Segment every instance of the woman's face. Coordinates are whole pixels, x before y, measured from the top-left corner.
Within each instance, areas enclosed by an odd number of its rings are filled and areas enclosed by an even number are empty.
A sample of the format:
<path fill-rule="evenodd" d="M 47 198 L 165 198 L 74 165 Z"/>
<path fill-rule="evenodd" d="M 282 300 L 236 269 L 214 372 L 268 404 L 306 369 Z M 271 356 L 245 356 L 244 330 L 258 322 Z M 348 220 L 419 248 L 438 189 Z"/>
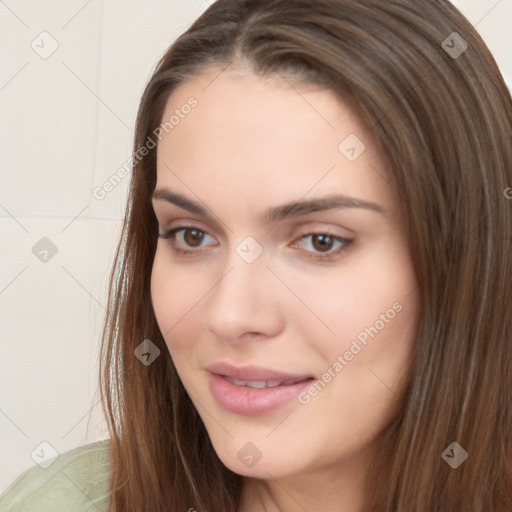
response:
<path fill-rule="evenodd" d="M 159 238 L 151 280 L 151 292 L 156 318 L 181 379 L 204 422 L 216 452 L 227 467 L 242 475 L 268 479 L 349 467 L 369 452 L 376 437 L 398 411 L 408 378 L 419 312 L 419 295 L 396 196 L 371 136 L 354 114 L 329 91 L 276 79 L 264 80 L 252 74 L 215 70 L 203 74 L 176 90 L 168 101 L 162 123 L 175 116 L 157 147 L 157 185 L 153 203 L 161 234 L 174 230 L 167 239 Z"/>

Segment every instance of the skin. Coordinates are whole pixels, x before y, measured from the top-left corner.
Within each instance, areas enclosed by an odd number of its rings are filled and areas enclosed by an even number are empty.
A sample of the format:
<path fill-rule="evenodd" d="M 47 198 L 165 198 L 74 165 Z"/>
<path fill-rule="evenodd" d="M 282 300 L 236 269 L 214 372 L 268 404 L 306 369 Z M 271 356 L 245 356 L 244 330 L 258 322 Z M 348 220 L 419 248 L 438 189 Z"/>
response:
<path fill-rule="evenodd" d="M 167 188 L 203 205 L 213 217 L 207 218 L 160 199 L 153 202 L 161 233 L 178 226 L 191 226 L 205 233 L 179 232 L 174 239 L 159 239 L 152 274 L 151 289 L 155 315 L 179 374 L 206 427 L 218 456 L 229 469 L 246 477 L 241 511 L 293 511 L 352 512 L 362 511 L 362 484 L 375 448 L 377 436 L 398 412 L 407 383 L 419 312 L 417 284 L 400 214 L 400 205 L 374 141 L 357 116 L 329 90 L 283 80 L 278 77 L 263 79 L 246 69 L 209 69 L 177 89 L 169 98 L 163 118 L 167 119 L 193 95 L 199 105 L 163 137 L 157 148 L 157 189 Z M 294 399 L 270 413 L 248 417 L 223 409 L 210 391 L 206 366 L 221 359 L 237 365 L 256 364 L 289 373 L 307 373 L 318 379 L 344 354 L 357 336 L 398 303 L 401 308 L 355 356 L 306 405 Z M 327 197 L 335 192 L 378 204 L 385 213 L 359 208 L 330 209 L 273 222 L 263 220 L 265 210 L 293 201 Z M 355 134 L 367 147 L 355 161 L 349 161 L 337 147 L 349 134 Z M 235 250 L 247 236 L 252 236 L 264 250 L 253 263 L 246 263 Z M 263 454 L 260 460 L 249 469 L 236 454 L 249 441 Z M 354 240 L 342 253 L 334 254 L 342 244 L 322 237 L 302 237 L 312 232 Z M 196 251 L 186 257 L 176 253 L 175 248 Z M 315 259 L 327 253 L 328 260 Z"/>

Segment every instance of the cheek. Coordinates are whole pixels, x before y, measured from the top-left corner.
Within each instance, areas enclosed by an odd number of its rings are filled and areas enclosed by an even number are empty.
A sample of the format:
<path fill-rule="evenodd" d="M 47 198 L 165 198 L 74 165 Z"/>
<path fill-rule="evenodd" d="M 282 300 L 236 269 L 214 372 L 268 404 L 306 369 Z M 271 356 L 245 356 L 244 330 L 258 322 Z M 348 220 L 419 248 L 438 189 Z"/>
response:
<path fill-rule="evenodd" d="M 353 282 L 350 299 L 344 298 L 345 310 L 339 314 L 339 321 L 336 326 L 341 334 L 340 340 L 341 352 L 338 347 L 336 355 L 341 353 L 346 361 L 344 385 L 348 385 L 347 392 L 358 394 L 363 389 L 367 390 L 369 403 L 385 403 L 387 398 L 393 400 L 393 395 L 398 396 L 402 393 L 409 377 L 409 371 L 417 334 L 417 327 L 420 313 L 419 292 L 411 262 L 402 258 L 382 258 L 380 265 L 374 264 L 364 269 L 364 278 Z"/>
<path fill-rule="evenodd" d="M 332 272 L 326 272 L 324 276 L 320 273 L 313 275 L 303 275 L 297 274 L 293 277 L 294 289 L 298 296 L 302 298 L 309 308 L 309 313 L 303 308 L 302 314 L 296 316 L 306 325 L 313 326 L 318 332 L 316 336 L 328 350 L 348 349 L 353 339 L 358 338 L 362 343 L 378 330 L 380 334 L 388 334 L 393 338 L 408 335 L 413 329 L 418 310 L 416 296 L 413 292 L 416 287 L 416 280 L 411 262 L 400 251 L 383 250 L 368 252 L 368 256 L 354 258 L 334 276 Z"/>
<path fill-rule="evenodd" d="M 153 265 L 151 276 L 151 297 L 154 313 L 161 332 L 165 334 L 172 326 L 173 307 L 171 306 L 175 301 L 173 287 L 169 286 L 170 282 L 170 273 L 165 270 L 165 266 L 159 250 L 157 248 Z"/>
<path fill-rule="evenodd" d="M 311 307 L 335 335 L 310 314 L 309 323 L 302 315 L 302 330 L 310 329 L 308 339 L 316 355 L 320 355 L 324 366 L 322 380 L 329 381 L 316 406 L 329 408 L 332 403 L 342 404 L 343 416 L 352 414 L 358 418 L 363 426 L 366 422 L 378 426 L 393 414 L 398 403 L 395 396 L 402 396 L 410 376 L 409 371 L 417 334 L 416 330 L 420 312 L 419 293 L 412 265 L 402 252 L 386 251 L 361 259 L 350 267 L 350 272 L 341 272 L 338 279 L 323 280 L 301 284 L 303 294 L 309 289 L 308 299 Z M 375 404 L 370 409 L 367 404 Z M 317 326 L 313 332 L 312 324 Z"/>
<path fill-rule="evenodd" d="M 344 294 L 342 301 L 345 308 L 336 315 L 334 310 L 328 320 L 337 333 L 328 344 L 316 341 L 315 352 L 321 352 L 324 363 L 323 374 L 319 376 L 318 393 L 312 394 L 302 425 L 312 431 L 325 430 L 327 439 L 342 438 L 348 449 L 357 448 L 363 442 L 370 441 L 398 412 L 406 386 L 410 379 L 411 359 L 416 339 L 416 329 L 419 310 L 417 292 L 410 293 L 411 289 L 407 286 L 398 292 L 395 283 L 383 278 L 377 282 L 379 293 L 367 294 L 368 290 L 357 289 L 362 301 L 353 302 Z M 325 422 L 325 417 L 331 417 L 331 422 Z"/>
<path fill-rule="evenodd" d="M 160 330 L 169 348 L 171 355 L 191 345 L 190 340 L 194 339 L 191 330 L 194 325 L 200 325 L 196 322 L 192 322 L 189 320 L 197 314 L 196 310 L 199 306 L 199 301 L 205 292 L 201 289 L 205 287 L 204 278 L 201 282 L 197 273 L 186 272 L 181 268 L 169 264 L 164 250 L 158 249 L 156 253 L 151 276 L 151 298 L 156 319 Z"/>

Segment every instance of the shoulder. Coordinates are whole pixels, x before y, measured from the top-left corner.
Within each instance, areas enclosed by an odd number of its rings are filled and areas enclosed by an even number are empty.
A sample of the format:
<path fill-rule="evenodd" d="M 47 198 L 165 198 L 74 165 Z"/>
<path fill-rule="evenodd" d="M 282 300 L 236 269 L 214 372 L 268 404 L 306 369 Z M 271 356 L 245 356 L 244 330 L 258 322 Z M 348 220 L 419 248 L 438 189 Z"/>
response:
<path fill-rule="evenodd" d="M 0 495 L 0 512 L 49 512 L 70 511 L 79 512 L 88 510 L 107 511 L 108 499 L 110 495 L 109 485 L 110 473 L 110 443 L 107 439 L 82 446 L 61 454 L 45 469 L 36 465 L 23 473 Z"/>

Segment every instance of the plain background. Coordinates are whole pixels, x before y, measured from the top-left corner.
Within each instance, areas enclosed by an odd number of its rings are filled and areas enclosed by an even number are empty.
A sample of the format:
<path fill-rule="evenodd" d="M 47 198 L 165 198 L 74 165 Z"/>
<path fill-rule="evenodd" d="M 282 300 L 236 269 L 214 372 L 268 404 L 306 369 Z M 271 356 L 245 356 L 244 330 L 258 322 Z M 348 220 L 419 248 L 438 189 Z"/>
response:
<path fill-rule="evenodd" d="M 70 0 L 66 2 L 25 0 L 0 1 L 0 399 L 0 491 L 21 472 L 36 463 L 31 454 L 45 441 L 59 453 L 106 437 L 97 383 L 99 343 L 106 302 L 108 279 L 124 213 L 129 175 L 101 200 L 92 194 L 131 157 L 135 116 L 142 91 L 159 57 L 210 3 L 206 0 Z M 457 0 L 453 2 L 464 13 L 485 39 L 499 64 L 510 89 L 512 85 L 512 59 L 510 55 L 512 20 L 512 0 Z"/>

